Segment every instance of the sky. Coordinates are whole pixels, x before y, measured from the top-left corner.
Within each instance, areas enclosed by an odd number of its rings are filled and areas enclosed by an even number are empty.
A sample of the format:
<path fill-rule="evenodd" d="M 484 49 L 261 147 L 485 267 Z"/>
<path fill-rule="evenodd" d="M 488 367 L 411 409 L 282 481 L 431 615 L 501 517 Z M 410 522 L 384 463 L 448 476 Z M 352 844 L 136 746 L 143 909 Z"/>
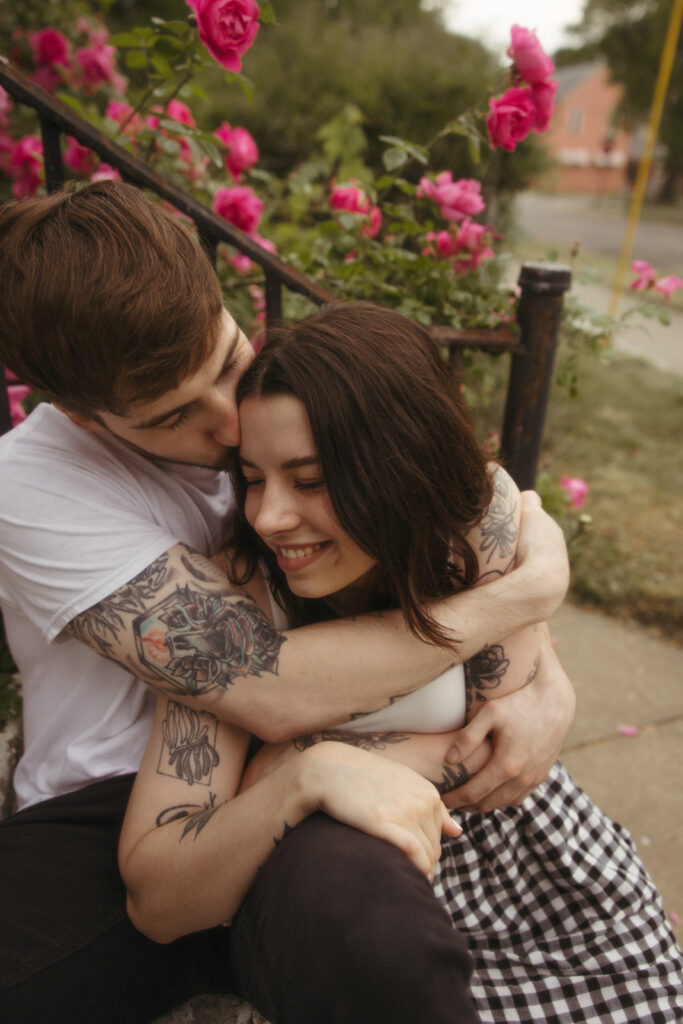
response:
<path fill-rule="evenodd" d="M 535 31 L 544 49 L 550 53 L 562 45 L 573 44 L 571 38 L 566 37 L 563 30 L 566 25 L 579 21 L 585 0 L 449 0 L 446 15 L 447 25 L 451 30 L 477 38 L 491 49 L 503 53 L 509 44 L 510 29 L 514 23 Z"/>

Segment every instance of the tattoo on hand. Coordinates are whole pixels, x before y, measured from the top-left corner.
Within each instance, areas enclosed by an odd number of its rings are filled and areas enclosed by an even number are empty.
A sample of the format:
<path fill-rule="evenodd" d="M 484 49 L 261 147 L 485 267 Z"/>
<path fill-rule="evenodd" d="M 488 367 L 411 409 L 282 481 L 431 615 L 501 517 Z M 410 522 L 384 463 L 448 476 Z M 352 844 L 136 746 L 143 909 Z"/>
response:
<path fill-rule="evenodd" d="M 180 692 L 196 696 L 217 689 L 225 690 L 237 679 L 248 675 L 261 676 L 265 671 L 278 675 L 278 653 L 286 638 L 277 632 L 254 604 L 246 600 L 229 600 L 225 596 L 187 586 L 179 587 L 153 608 L 135 620 L 134 627 L 138 656 L 143 664 L 153 670 L 170 684 L 171 692 Z"/>
<path fill-rule="evenodd" d="M 210 792 L 208 803 L 175 805 L 166 809 L 159 814 L 156 820 L 156 826 L 160 827 L 181 819 L 185 819 L 185 825 L 179 838 L 180 843 L 186 835 L 194 832 L 194 841 L 198 836 L 220 805 L 215 805 L 216 795 Z"/>
<path fill-rule="evenodd" d="M 182 779 L 190 785 L 197 783 L 210 786 L 212 769 L 219 764 L 219 757 L 216 748 L 217 723 L 214 716 L 206 712 L 200 713 L 180 703 L 169 701 L 166 716 L 162 723 L 162 746 L 157 770 L 158 774 L 173 776 Z"/>
<path fill-rule="evenodd" d="M 516 522 L 517 502 L 510 502 L 511 485 L 508 477 L 500 472 L 496 474 L 494 495 L 486 513 L 479 525 L 481 536 L 480 549 L 482 553 L 488 552 L 487 563 L 498 550 L 503 558 L 515 553 L 514 547 L 518 534 L 518 528 Z"/>
<path fill-rule="evenodd" d="M 461 762 L 454 766 L 442 765 L 442 776 L 441 780 L 437 782 L 432 780 L 435 787 L 440 795 L 444 795 L 462 786 L 470 780 L 473 776 Z"/>
<path fill-rule="evenodd" d="M 501 644 L 494 644 L 486 647 L 464 664 L 466 687 L 466 699 L 467 711 L 470 707 L 472 699 L 479 701 L 487 700 L 481 691 L 496 689 L 501 683 L 510 663 Z"/>
<path fill-rule="evenodd" d="M 365 734 L 338 730 L 326 730 L 305 734 L 296 738 L 292 742 L 297 751 L 303 751 L 321 742 L 335 741 L 347 744 L 366 751 L 375 750 L 384 750 L 389 745 L 400 743 L 408 739 L 409 735 L 390 732 L 382 732 Z"/>

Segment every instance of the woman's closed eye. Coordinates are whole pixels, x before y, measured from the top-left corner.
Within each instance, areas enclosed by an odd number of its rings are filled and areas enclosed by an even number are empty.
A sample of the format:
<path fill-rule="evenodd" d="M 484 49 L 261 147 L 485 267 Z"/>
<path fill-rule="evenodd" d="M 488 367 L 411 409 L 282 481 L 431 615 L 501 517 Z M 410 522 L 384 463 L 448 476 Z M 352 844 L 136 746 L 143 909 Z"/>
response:
<path fill-rule="evenodd" d="M 302 491 L 312 491 L 321 489 L 325 487 L 324 479 L 320 478 L 313 480 L 308 480 L 296 481 L 294 485 L 295 489 Z"/>

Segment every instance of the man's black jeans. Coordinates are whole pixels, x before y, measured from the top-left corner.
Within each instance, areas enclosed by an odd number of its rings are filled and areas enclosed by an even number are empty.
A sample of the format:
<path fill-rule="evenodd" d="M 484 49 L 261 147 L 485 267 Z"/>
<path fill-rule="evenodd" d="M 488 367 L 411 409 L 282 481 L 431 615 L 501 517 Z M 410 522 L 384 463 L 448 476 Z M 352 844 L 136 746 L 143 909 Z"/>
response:
<path fill-rule="evenodd" d="M 276 846 L 231 925 L 193 934 L 168 945 L 152 943 L 134 929 L 125 915 L 125 891 L 118 873 L 116 855 L 118 835 L 133 779 L 129 776 L 101 782 L 34 806 L 0 822 L 0 1019 L 31 1024 L 73 1024 L 74 1019 L 96 1024 L 145 1024 L 192 996 L 208 992 L 234 992 L 249 1000 L 274 1024 L 417 1024 L 471 1024 L 477 1020 L 467 990 L 470 961 L 462 939 L 435 899 L 426 880 L 397 848 L 317 814 L 292 831 Z"/>

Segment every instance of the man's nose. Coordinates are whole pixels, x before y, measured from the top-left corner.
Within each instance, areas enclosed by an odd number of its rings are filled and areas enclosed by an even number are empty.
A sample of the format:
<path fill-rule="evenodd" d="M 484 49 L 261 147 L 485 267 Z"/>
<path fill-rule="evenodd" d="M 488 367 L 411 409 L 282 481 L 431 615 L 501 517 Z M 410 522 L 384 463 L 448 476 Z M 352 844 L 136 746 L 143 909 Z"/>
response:
<path fill-rule="evenodd" d="M 240 432 L 238 411 L 234 399 L 218 394 L 214 400 L 211 410 L 213 424 L 211 432 L 218 443 L 226 447 L 238 447 L 240 439 Z"/>

